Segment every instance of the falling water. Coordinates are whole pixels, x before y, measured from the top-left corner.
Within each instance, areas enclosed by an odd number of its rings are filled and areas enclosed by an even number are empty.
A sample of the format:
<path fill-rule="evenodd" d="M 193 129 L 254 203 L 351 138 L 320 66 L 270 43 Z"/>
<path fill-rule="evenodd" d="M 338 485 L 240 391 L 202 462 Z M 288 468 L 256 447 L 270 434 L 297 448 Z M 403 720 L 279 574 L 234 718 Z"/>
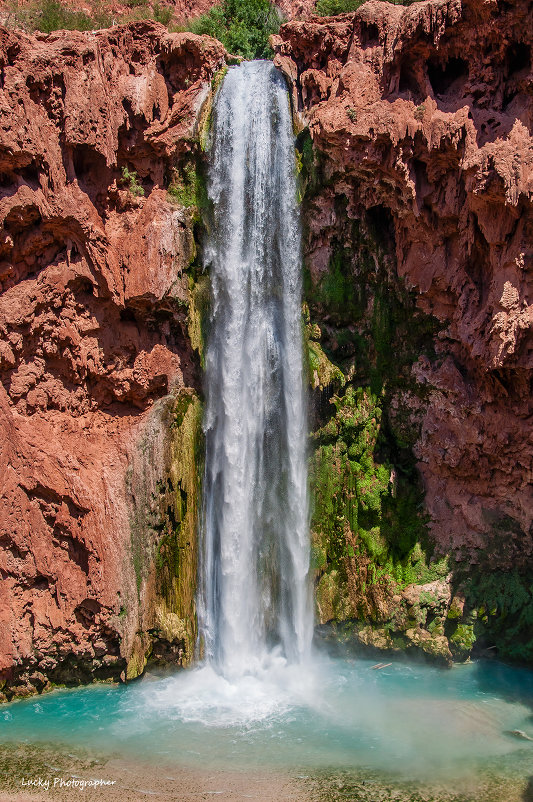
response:
<path fill-rule="evenodd" d="M 281 655 L 290 663 L 303 662 L 310 649 L 312 618 L 308 579 L 309 569 L 308 514 L 306 463 L 306 411 L 302 357 L 301 308 L 301 232 L 296 194 L 294 143 L 287 89 L 282 75 L 268 62 L 249 62 L 229 70 L 216 100 L 209 172 L 209 195 L 213 203 L 213 224 L 205 254 L 212 285 L 212 311 L 206 362 L 207 409 L 205 419 L 206 449 L 200 623 L 207 661 L 228 677 L 255 671 L 273 655 Z"/>

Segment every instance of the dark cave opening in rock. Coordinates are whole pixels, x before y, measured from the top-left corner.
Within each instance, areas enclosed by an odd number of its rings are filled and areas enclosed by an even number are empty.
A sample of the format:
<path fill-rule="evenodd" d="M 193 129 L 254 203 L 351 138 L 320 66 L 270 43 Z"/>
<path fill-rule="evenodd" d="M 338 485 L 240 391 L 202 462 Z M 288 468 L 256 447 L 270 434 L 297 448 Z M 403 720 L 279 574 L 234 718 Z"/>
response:
<path fill-rule="evenodd" d="M 450 57 L 445 64 L 429 61 L 427 65 L 428 78 L 435 95 L 443 95 L 447 94 L 455 82 L 468 77 L 468 64 L 464 59 L 457 57 Z"/>
<path fill-rule="evenodd" d="M 517 42 L 509 46 L 506 52 L 506 73 L 508 77 L 527 69 L 528 71 L 531 67 L 531 49 L 525 42 Z"/>

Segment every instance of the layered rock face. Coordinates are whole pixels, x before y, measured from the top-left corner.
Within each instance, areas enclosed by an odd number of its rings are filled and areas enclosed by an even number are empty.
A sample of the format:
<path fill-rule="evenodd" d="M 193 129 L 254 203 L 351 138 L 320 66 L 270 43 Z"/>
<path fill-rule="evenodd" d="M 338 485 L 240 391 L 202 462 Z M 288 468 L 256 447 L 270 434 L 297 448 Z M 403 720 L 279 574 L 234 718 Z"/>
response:
<path fill-rule="evenodd" d="M 198 340 L 198 312 L 192 300 L 197 177 L 194 171 L 201 119 L 211 94 L 211 80 L 225 63 L 225 51 L 219 42 L 190 34 L 169 35 L 161 25 L 141 23 L 94 33 L 60 33 L 37 38 L 0 30 L 0 217 L 0 478 L 0 681 L 6 695 L 40 689 L 49 682 L 138 673 L 155 639 L 181 661 L 192 636 L 178 615 L 176 553 L 193 563 L 180 574 L 194 577 L 194 547 L 188 530 L 194 511 L 196 484 L 186 472 L 195 474 L 199 358 L 190 341 Z M 194 588 L 181 595 L 192 606 Z M 178 543 L 183 522 L 187 547 Z"/>
<path fill-rule="evenodd" d="M 329 428 L 318 431 L 319 454 L 341 441 L 349 450 L 331 453 L 341 477 L 350 475 L 356 489 L 331 490 L 319 478 L 315 526 L 322 555 L 317 568 L 323 620 L 370 616 L 416 638 L 428 621 L 439 636 L 452 625 L 447 620 L 451 595 L 426 589 L 436 602 L 431 618 L 403 597 L 400 567 L 413 566 L 414 518 L 396 524 L 396 533 L 384 534 L 387 505 L 398 509 L 402 478 L 407 478 L 410 447 L 422 480 L 431 538 L 439 555 L 448 555 L 449 581 L 461 591 L 453 604 L 454 629 L 474 627 L 473 617 L 500 628 L 504 619 L 518 638 L 527 636 L 533 617 L 531 582 L 533 543 L 531 404 L 533 255 L 532 250 L 533 136 L 532 11 L 527 2 L 429 1 L 405 7 L 370 1 L 352 15 L 286 24 L 274 41 L 277 63 L 288 77 L 300 126 L 308 126 L 314 154 L 304 132 L 300 136 L 307 235 L 308 292 L 311 344 L 316 364 L 315 385 L 337 393 L 334 417 L 322 414 L 320 424 L 329 419 Z M 322 540 L 320 514 L 326 497 L 335 501 L 343 494 L 354 495 L 366 520 L 363 538 L 344 508 L 335 536 L 345 549 L 340 560 Z M 468 573 L 494 583 L 471 597 L 459 577 Z M 351 597 L 346 609 L 331 600 L 340 590 L 332 569 L 344 572 L 343 598 Z M 344 402 L 342 383 L 374 391 Z M 354 444 L 353 431 L 366 431 L 366 445 Z M 333 361 L 321 376 L 319 351 Z M 370 448 L 372 468 L 365 473 L 362 458 Z M 409 545 L 399 550 L 394 546 L 407 530 Z M 511 591 L 503 572 L 513 572 Z M 446 577 L 434 574 L 425 577 L 431 583 Z M 344 374 L 335 386 L 335 366 Z M 465 597 L 470 617 L 462 619 Z M 392 642 L 382 629 L 382 643 Z M 514 653 L 509 641 L 503 652 Z"/>

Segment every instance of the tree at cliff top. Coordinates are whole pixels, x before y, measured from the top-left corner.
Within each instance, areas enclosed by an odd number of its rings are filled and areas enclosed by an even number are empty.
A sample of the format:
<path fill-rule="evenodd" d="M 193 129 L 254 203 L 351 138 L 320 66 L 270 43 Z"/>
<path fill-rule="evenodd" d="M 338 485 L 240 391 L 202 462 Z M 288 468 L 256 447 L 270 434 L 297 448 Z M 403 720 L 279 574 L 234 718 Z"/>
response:
<path fill-rule="evenodd" d="M 190 29 L 193 33 L 209 35 L 221 41 L 230 53 L 243 56 L 245 59 L 270 58 L 272 54 L 268 42 L 270 35 L 277 32 L 282 21 L 278 10 L 270 0 L 224 0 L 220 4 L 213 7 L 205 14 L 190 23 Z"/>

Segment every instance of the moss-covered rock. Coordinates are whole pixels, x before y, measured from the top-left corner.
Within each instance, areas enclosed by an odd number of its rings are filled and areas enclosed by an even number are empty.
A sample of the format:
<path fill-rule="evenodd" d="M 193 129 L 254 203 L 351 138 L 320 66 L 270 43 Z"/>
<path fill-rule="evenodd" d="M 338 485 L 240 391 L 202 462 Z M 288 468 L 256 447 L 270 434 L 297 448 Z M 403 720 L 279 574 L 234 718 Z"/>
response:
<path fill-rule="evenodd" d="M 304 269 L 304 322 L 312 401 L 310 475 L 312 506 L 312 553 L 319 627 L 328 624 L 337 637 L 388 650 L 415 649 L 443 661 L 468 659 L 471 653 L 493 655 L 524 662 L 533 662 L 533 585 L 525 562 L 514 558 L 520 548 L 529 549 L 530 538 L 513 518 L 487 510 L 481 511 L 491 532 L 474 557 L 463 560 L 459 551 L 451 555 L 433 553 L 415 454 L 427 405 L 436 388 L 418 382 L 416 362 L 439 363 L 435 344 L 443 324 L 418 309 L 415 295 L 398 275 L 395 258 L 397 250 L 391 216 L 383 206 L 366 208 L 356 189 L 314 146 L 307 129 L 297 136 L 297 161 L 304 226 L 304 251 L 308 257 Z"/>
<path fill-rule="evenodd" d="M 123 650 L 128 656 L 126 678 L 131 679 L 142 673 L 152 652 L 164 655 L 181 665 L 188 665 L 194 657 L 197 629 L 195 601 L 197 577 L 197 533 L 203 464 L 202 403 L 197 393 L 189 387 L 171 394 L 157 404 L 139 445 L 137 456 L 131 467 L 128 483 L 132 501 L 131 537 L 133 562 L 137 576 L 138 604 L 123 604 L 125 639 Z M 129 610 L 140 610 L 138 621 L 131 621 Z M 128 636 L 128 626 L 135 630 Z"/>
<path fill-rule="evenodd" d="M 317 616 L 319 624 L 354 621 L 353 638 L 365 646 L 390 650 L 417 649 L 436 659 L 448 661 L 451 657 L 444 626 L 450 598 L 448 560 L 433 556 L 423 506 L 423 493 L 412 448 L 418 437 L 428 388 L 421 388 L 411 374 L 412 364 L 423 354 L 433 359 L 433 337 L 439 326 L 436 320 L 417 311 L 414 296 L 398 277 L 395 266 L 391 226 L 385 210 L 375 209 L 354 219 L 347 198 L 335 198 L 335 230 L 329 234 L 330 260 L 328 270 L 317 275 L 304 271 L 304 322 L 309 360 L 309 378 L 312 391 L 312 453 L 310 459 L 310 482 L 312 497 L 312 551 L 316 585 Z M 307 136 L 301 133 L 299 162 L 305 216 L 313 214 L 315 194 L 327 191 L 320 175 L 320 155 L 310 153 Z M 433 582 L 446 587 L 448 592 L 431 594 Z M 310 243 L 313 227 L 309 223 L 306 235 Z"/>

